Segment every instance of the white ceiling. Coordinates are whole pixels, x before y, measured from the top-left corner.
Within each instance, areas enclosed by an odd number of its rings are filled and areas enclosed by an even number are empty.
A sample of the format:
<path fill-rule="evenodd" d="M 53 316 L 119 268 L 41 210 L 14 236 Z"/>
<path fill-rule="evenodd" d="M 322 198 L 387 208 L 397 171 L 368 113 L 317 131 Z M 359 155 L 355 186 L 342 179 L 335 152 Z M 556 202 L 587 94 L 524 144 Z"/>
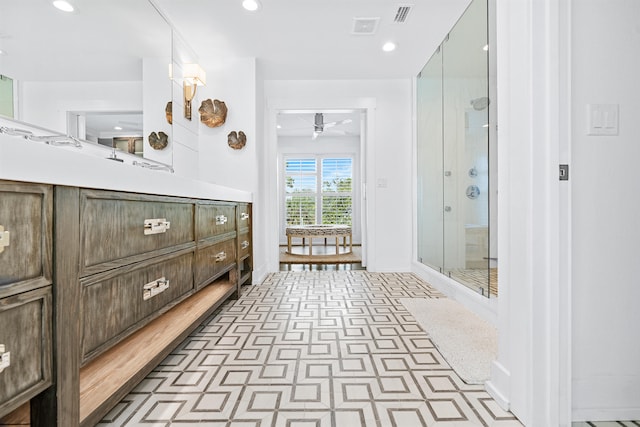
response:
<path fill-rule="evenodd" d="M 337 79 L 408 78 L 417 74 L 471 0 L 415 0 L 405 23 L 393 23 L 398 6 L 412 3 L 390 0 L 262 0 L 262 8 L 254 13 L 242 9 L 241 0 L 152 0 L 199 56 L 223 60 L 229 57 L 255 57 L 262 77 L 266 79 Z M 7 55 L 0 55 L 0 73 L 28 80 L 95 79 L 124 80 L 141 73 L 141 56 L 160 56 L 170 52 L 169 32 L 153 9 L 148 0 L 70 0 L 77 10 L 69 14 L 54 9 L 49 0 L 0 0 L 0 50 L 6 51 Z M 374 35 L 352 35 L 354 18 L 380 18 Z M 398 44 L 397 51 L 384 53 L 380 47 L 390 39 Z"/>
<path fill-rule="evenodd" d="M 335 79 L 373 79 L 410 78 L 418 73 L 471 0 L 418 0 L 411 2 L 388 0 L 262 0 L 262 8 L 255 12 L 244 11 L 239 0 L 69 0 L 77 9 L 71 14 L 53 9 L 50 0 L 0 0 L 0 51 L 0 73 L 23 81 L 108 80 L 119 81 L 140 80 L 142 72 L 142 57 L 171 57 L 171 29 L 154 9 L 158 9 L 197 54 L 208 61 L 237 57 L 255 57 L 257 62 L 258 77 L 266 80 Z M 298 114 L 281 115 L 282 135 L 312 136 L 313 112 Z M 374 35 L 352 35 L 355 18 L 380 18 Z M 331 128 L 333 134 L 358 135 L 360 130 L 359 113 L 349 115 L 353 122 Z M 400 5 L 412 5 L 405 23 L 394 23 L 396 11 Z M 344 113 L 326 112 L 325 122 L 344 120 Z M 394 41 L 398 46 L 395 52 L 385 53 L 381 48 L 385 41 Z"/>
<path fill-rule="evenodd" d="M 178 30 L 201 57 L 256 57 L 264 79 L 350 79 L 405 78 L 415 76 L 426 62 L 471 0 L 419 0 L 410 2 L 394 0 L 262 0 L 262 8 L 255 12 L 248 12 L 241 7 L 241 0 L 154 0 Z M 352 35 L 354 18 L 380 18 L 376 33 L 372 35 Z M 405 23 L 393 23 L 399 5 L 414 4 Z M 398 49 L 387 54 L 380 49 L 387 40 L 397 42 Z"/>

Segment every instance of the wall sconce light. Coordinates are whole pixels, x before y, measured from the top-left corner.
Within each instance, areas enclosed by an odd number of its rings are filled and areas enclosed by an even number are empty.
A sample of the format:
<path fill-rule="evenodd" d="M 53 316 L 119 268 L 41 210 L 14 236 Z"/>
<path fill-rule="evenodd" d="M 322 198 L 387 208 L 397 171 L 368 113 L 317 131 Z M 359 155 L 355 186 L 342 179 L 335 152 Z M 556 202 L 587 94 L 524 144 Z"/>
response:
<path fill-rule="evenodd" d="M 183 69 L 183 83 L 184 105 L 184 115 L 186 119 L 191 120 L 191 103 L 196 93 L 197 86 L 206 85 L 206 72 L 197 64 L 184 64 Z"/>

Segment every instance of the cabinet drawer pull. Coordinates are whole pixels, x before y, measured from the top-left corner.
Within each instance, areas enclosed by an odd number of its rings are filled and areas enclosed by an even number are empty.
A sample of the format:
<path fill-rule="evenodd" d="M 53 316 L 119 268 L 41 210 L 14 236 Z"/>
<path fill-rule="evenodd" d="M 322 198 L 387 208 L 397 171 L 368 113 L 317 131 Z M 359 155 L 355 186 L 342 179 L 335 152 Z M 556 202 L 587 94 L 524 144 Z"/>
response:
<path fill-rule="evenodd" d="M 169 281 L 165 277 L 161 277 L 161 278 L 149 283 L 145 284 L 143 287 L 143 300 L 147 300 L 163 292 L 169 288 Z"/>
<path fill-rule="evenodd" d="M 0 373 L 5 369 L 9 367 L 10 365 L 10 352 L 6 351 L 5 346 L 4 344 L 0 344 Z"/>
<path fill-rule="evenodd" d="M 222 225 L 226 223 L 227 223 L 228 219 L 225 215 L 218 215 L 215 217 L 216 225 Z"/>
<path fill-rule="evenodd" d="M 250 216 L 248 213 L 242 212 L 241 215 L 241 220 L 248 220 Z"/>
<path fill-rule="evenodd" d="M 224 261 L 227 257 L 227 254 L 223 251 L 221 252 L 220 252 L 214 256 L 216 262 L 220 262 Z"/>
<path fill-rule="evenodd" d="M 163 218 L 158 219 L 144 219 L 144 234 L 147 235 L 155 234 L 164 233 L 170 228 L 170 222 Z"/>
<path fill-rule="evenodd" d="M 0 253 L 4 252 L 4 248 L 9 246 L 10 242 L 10 233 L 9 231 L 5 231 L 3 226 L 0 225 Z"/>
<path fill-rule="evenodd" d="M 246 249 L 248 248 L 250 244 L 249 241 L 246 240 L 241 243 L 241 247 L 242 249 Z"/>

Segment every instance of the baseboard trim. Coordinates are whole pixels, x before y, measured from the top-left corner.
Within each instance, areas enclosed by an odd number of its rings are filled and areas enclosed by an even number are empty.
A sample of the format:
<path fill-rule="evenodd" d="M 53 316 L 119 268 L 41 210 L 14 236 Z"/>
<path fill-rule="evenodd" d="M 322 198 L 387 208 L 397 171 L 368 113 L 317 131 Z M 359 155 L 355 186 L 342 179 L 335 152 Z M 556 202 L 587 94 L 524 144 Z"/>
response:
<path fill-rule="evenodd" d="M 489 394 L 498 404 L 504 411 L 510 411 L 509 389 L 510 379 L 510 373 L 502 364 L 497 361 L 493 361 L 491 367 L 491 379 L 485 383 L 485 389 Z"/>
<path fill-rule="evenodd" d="M 268 272 L 266 268 L 257 268 L 259 269 L 255 269 L 252 273 L 252 284 L 259 284 L 263 282 L 267 276 Z"/>
<path fill-rule="evenodd" d="M 580 378 L 572 380 L 572 394 L 573 402 L 572 421 L 595 421 L 632 420 L 640 420 L 640 405 L 638 401 L 640 394 L 640 375 L 612 375 L 608 376 L 594 376 L 586 378 Z"/>
<path fill-rule="evenodd" d="M 574 408 L 572 412 L 572 422 L 603 422 L 621 420 L 623 421 L 628 420 L 636 420 L 640 419 L 640 408 L 609 409 L 586 409 Z"/>

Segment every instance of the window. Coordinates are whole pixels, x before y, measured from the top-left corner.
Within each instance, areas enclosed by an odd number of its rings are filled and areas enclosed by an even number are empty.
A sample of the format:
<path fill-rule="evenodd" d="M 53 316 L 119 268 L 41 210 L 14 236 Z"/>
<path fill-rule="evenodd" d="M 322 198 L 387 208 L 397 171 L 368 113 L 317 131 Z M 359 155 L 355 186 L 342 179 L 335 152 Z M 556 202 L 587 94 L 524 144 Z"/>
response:
<path fill-rule="evenodd" d="M 296 225 L 315 224 L 317 213 L 317 168 L 316 159 L 286 159 L 285 164 L 285 185 L 286 225 Z"/>
<path fill-rule="evenodd" d="M 316 157 L 300 158 L 286 157 L 285 162 L 285 197 L 286 225 L 325 224 L 337 224 L 352 225 L 353 187 L 353 159 L 349 157 Z"/>
<path fill-rule="evenodd" d="M 322 190 L 321 195 L 322 219 L 321 223 L 326 224 L 335 224 L 352 225 L 352 158 L 324 158 L 322 161 Z"/>

